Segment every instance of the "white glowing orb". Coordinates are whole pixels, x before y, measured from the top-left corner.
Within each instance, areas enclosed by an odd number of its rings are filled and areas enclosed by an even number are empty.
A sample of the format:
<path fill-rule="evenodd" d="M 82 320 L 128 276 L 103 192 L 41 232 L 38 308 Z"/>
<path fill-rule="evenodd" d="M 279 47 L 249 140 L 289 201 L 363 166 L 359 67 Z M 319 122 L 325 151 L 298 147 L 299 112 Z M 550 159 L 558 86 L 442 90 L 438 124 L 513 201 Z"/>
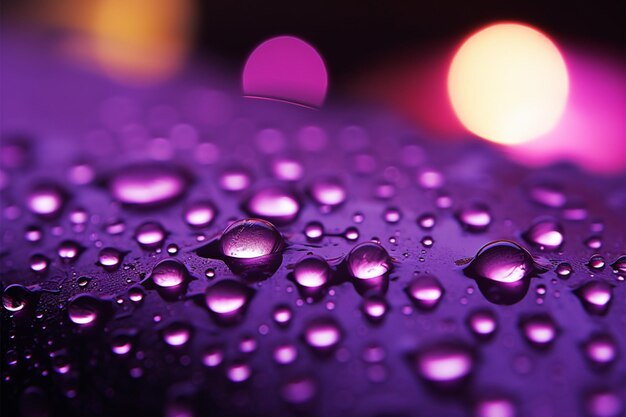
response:
<path fill-rule="evenodd" d="M 547 36 L 532 28 L 521 24 L 503 23 L 489 26 L 470 36 L 457 51 L 450 66 L 448 77 L 448 92 L 455 113 L 466 128 L 476 135 L 493 142 L 508 145 L 524 143 L 550 131 L 561 118 L 566 104 L 569 87 L 568 72 L 563 58 L 555 45 Z"/>

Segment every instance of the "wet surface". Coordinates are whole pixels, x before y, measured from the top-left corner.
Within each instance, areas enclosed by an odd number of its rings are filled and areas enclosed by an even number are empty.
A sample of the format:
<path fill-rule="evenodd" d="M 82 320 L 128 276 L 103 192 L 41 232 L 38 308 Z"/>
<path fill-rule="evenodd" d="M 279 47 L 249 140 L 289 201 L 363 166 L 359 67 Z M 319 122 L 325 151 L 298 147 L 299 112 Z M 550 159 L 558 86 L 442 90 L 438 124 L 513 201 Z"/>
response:
<path fill-rule="evenodd" d="M 592 177 L 567 164 L 534 170 L 508 162 L 495 150 L 477 142 L 439 142 L 379 111 L 333 102 L 319 112 L 279 103 L 243 99 L 230 81 L 207 72 L 189 74 L 185 81 L 154 91 L 124 89 L 77 70 L 51 66 L 45 79 L 33 79 L 29 97 L 22 97 L 28 54 L 3 65 L 6 100 L 3 106 L 1 193 L 2 359 L 2 415 L 123 416 L 127 415 L 314 416 L 617 416 L 624 411 L 625 283 L 625 179 Z"/>

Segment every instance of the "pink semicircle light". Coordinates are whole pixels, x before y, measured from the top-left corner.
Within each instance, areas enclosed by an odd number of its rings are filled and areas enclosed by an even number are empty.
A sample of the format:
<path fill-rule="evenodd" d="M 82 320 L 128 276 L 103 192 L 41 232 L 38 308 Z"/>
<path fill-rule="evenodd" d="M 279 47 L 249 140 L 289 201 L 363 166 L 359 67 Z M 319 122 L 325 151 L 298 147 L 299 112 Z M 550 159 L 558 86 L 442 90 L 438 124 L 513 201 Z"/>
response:
<path fill-rule="evenodd" d="M 255 48 L 248 58 L 244 68 L 242 76 L 243 92 L 245 97 L 281 101 L 304 106 L 316 108 L 320 107 L 324 102 L 328 85 L 328 77 L 326 67 L 322 58 L 315 48 L 301 39 L 291 36 L 278 36 L 265 41 Z"/>

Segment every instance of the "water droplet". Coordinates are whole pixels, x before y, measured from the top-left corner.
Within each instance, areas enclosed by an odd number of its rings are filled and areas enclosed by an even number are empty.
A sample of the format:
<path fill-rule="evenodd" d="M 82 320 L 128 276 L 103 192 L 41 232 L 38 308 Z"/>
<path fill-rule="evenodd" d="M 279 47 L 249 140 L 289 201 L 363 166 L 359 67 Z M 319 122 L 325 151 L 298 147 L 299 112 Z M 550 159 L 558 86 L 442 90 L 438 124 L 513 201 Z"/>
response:
<path fill-rule="evenodd" d="M 626 256 L 621 256 L 612 264 L 611 265 L 612 268 L 614 273 L 621 276 L 626 276 Z"/>
<path fill-rule="evenodd" d="M 124 255 L 122 252 L 115 248 L 110 247 L 106 247 L 101 250 L 98 257 L 98 263 L 105 269 L 110 271 L 117 269 L 120 265 Z"/>
<path fill-rule="evenodd" d="M 244 219 L 235 222 L 225 229 L 220 239 L 219 243 L 221 253 L 228 257 L 247 259 L 261 257 L 280 252 L 283 246 L 283 239 L 279 231 L 270 223 L 264 220 L 256 219 Z"/>
<path fill-rule="evenodd" d="M 69 318 L 72 322 L 78 325 L 87 325 L 95 323 L 101 316 L 103 308 L 103 301 L 89 294 L 81 294 L 71 298 L 68 302 L 67 309 Z"/>
<path fill-rule="evenodd" d="M 205 295 L 205 301 L 208 308 L 211 312 L 222 318 L 227 318 L 235 316 L 243 311 L 251 296 L 250 292 L 246 286 L 234 280 L 222 280 L 207 288 Z"/>
<path fill-rule="evenodd" d="M 597 390 L 588 395 L 585 402 L 585 408 L 586 414 L 590 417 L 618 417 L 623 415 L 624 407 L 624 400 L 617 394 L 609 390 Z"/>
<path fill-rule="evenodd" d="M 596 315 L 602 315 L 606 314 L 613 298 L 613 286 L 603 281 L 592 281 L 584 284 L 575 291 L 583 306 L 588 313 Z"/>
<path fill-rule="evenodd" d="M 330 269 L 328 264 L 325 259 L 316 255 L 308 255 L 296 263 L 293 273 L 295 281 L 301 286 L 308 288 L 319 288 L 326 284 L 330 278 Z"/>
<path fill-rule="evenodd" d="M 309 402 L 315 397 L 317 390 L 317 385 L 313 379 L 306 377 L 300 377 L 291 380 L 281 387 L 281 397 L 287 402 L 291 404 L 303 404 Z"/>
<path fill-rule="evenodd" d="M 2 296 L 2 300 L 3 306 L 7 311 L 12 312 L 18 312 L 23 310 L 27 307 L 28 303 L 32 300 L 34 295 L 32 291 L 23 286 L 19 284 L 11 284 L 5 288 Z"/>
<path fill-rule="evenodd" d="M 479 339 L 487 339 L 493 336 L 497 328 L 497 320 L 495 314 L 491 310 L 481 309 L 473 312 L 467 317 L 467 325 L 471 332 Z"/>
<path fill-rule="evenodd" d="M 46 271 L 48 267 L 49 263 L 49 259 L 44 256 L 40 254 L 36 254 L 30 257 L 30 268 L 35 272 L 40 272 L 42 273 Z"/>
<path fill-rule="evenodd" d="M 211 202 L 207 201 L 198 201 L 189 205 L 184 212 L 184 220 L 190 227 L 197 228 L 204 228 L 209 226 L 213 221 L 217 214 L 217 210 Z"/>
<path fill-rule="evenodd" d="M 523 235 L 524 239 L 530 243 L 542 249 L 554 250 L 558 248 L 562 245 L 564 239 L 562 226 L 558 223 L 552 220 L 542 220 L 533 224 Z"/>
<path fill-rule="evenodd" d="M 618 356 L 618 347 L 614 338 L 608 334 L 604 333 L 595 333 L 588 338 L 582 345 L 583 352 L 587 360 L 596 368 L 603 369 L 615 362 Z"/>
<path fill-rule="evenodd" d="M 381 320 L 385 315 L 389 307 L 387 303 L 383 298 L 377 297 L 370 297 L 365 299 L 362 306 L 362 310 L 365 315 L 370 321 L 377 322 Z"/>
<path fill-rule="evenodd" d="M 417 354 L 414 359 L 415 368 L 419 376 L 425 380 L 441 388 L 450 388 L 456 386 L 468 377 L 472 373 L 475 363 L 474 354 L 470 348 L 462 344 L 453 343 L 447 342 L 429 346 L 420 350 Z"/>
<path fill-rule="evenodd" d="M 569 263 L 561 263 L 556 267 L 555 271 L 558 276 L 562 279 L 568 279 L 571 275 L 573 273 L 573 269 Z"/>
<path fill-rule="evenodd" d="M 119 170 L 113 174 L 108 183 L 108 187 L 111 194 L 117 201 L 129 205 L 148 206 L 168 203 L 175 200 L 186 192 L 189 182 L 189 178 L 185 173 L 170 165 L 148 164 L 141 164 L 126 167 Z"/>
<path fill-rule="evenodd" d="M 400 210 L 394 207 L 393 207 L 386 209 L 383 215 L 383 219 L 388 223 L 394 224 L 399 222 L 401 220 L 402 216 Z"/>
<path fill-rule="evenodd" d="M 522 280 L 539 271 L 538 265 L 534 262 L 533 258 L 525 249 L 513 242 L 504 241 L 494 241 L 482 247 L 478 252 L 476 256 L 464 270 L 467 276 L 477 279 L 484 279 L 504 283 L 514 283 Z"/>
<path fill-rule="evenodd" d="M 158 286 L 164 288 L 178 286 L 188 279 L 189 274 L 187 269 L 183 263 L 175 259 L 166 259 L 161 261 L 153 268 L 151 276 L 152 281 Z"/>
<path fill-rule="evenodd" d="M 432 169 L 425 169 L 418 173 L 417 181 L 420 186 L 425 189 L 436 189 L 440 188 L 444 185 L 445 179 L 442 173 L 436 170 Z"/>
<path fill-rule="evenodd" d="M 67 240 L 60 243 L 58 247 L 57 252 L 58 256 L 63 260 L 68 262 L 72 262 L 76 260 L 84 248 L 74 241 Z"/>
<path fill-rule="evenodd" d="M 434 241 L 432 237 L 430 236 L 424 236 L 420 241 L 423 247 L 424 246 L 426 248 L 431 248 L 434 243 Z"/>
<path fill-rule="evenodd" d="M 27 241 L 32 242 L 39 242 L 43 237 L 43 233 L 41 229 L 39 227 L 35 226 L 31 226 L 26 229 L 25 234 L 24 236 Z"/>
<path fill-rule="evenodd" d="M 91 280 L 92 278 L 86 276 L 82 276 L 78 278 L 77 282 L 78 286 L 83 288 L 87 286 Z"/>
<path fill-rule="evenodd" d="M 519 325 L 525 339 L 532 345 L 536 347 L 543 348 L 550 346 L 554 341 L 556 339 L 558 331 L 556 324 L 552 318 L 552 317 L 544 313 L 540 313 L 526 317 L 521 319 Z"/>
<path fill-rule="evenodd" d="M 178 253 L 179 249 L 178 245 L 172 243 L 168 245 L 167 246 L 166 250 L 169 255 L 175 255 Z"/>
<path fill-rule="evenodd" d="M 436 217 L 431 213 L 426 213 L 417 218 L 417 222 L 420 227 L 425 230 L 427 230 L 431 229 L 435 226 L 436 222 Z"/>
<path fill-rule="evenodd" d="M 347 240 L 351 241 L 355 241 L 359 239 L 360 235 L 358 228 L 351 226 L 344 231 L 344 236 Z"/>
<path fill-rule="evenodd" d="M 315 202 L 321 206 L 332 208 L 341 204 L 346 200 L 347 194 L 346 190 L 342 184 L 338 181 L 333 179 L 327 179 L 325 180 L 318 180 L 312 183 L 309 189 L 309 193 Z"/>
<path fill-rule="evenodd" d="M 351 275 L 356 278 L 364 280 L 381 277 L 387 273 L 391 266 L 391 261 L 387 252 L 380 244 L 373 242 L 364 242 L 354 247 L 347 256 L 347 267 Z"/>
<path fill-rule="evenodd" d="M 116 219 L 107 223 L 105 227 L 105 231 L 109 234 L 113 235 L 117 235 L 121 234 L 125 231 L 126 227 L 125 223 L 122 220 Z"/>
<path fill-rule="evenodd" d="M 429 310 L 435 308 L 441 300 L 444 293 L 444 289 L 439 281 L 436 277 L 429 275 L 424 275 L 414 279 L 405 290 L 411 301 L 419 308 L 425 310 Z"/>
<path fill-rule="evenodd" d="M 489 397 L 480 399 L 474 406 L 474 417 L 516 417 L 518 414 L 515 404 L 509 398 L 501 396 L 489 396 Z"/>
<path fill-rule="evenodd" d="M 293 363 L 297 359 L 298 355 L 298 351 L 296 346 L 292 344 L 283 344 L 276 347 L 273 352 L 273 357 L 276 363 L 283 365 L 287 365 Z"/>
<path fill-rule="evenodd" d="M 212 268 L 208 268 L 205 272 L 205 276 L 210 279 L 214 278 L 216 274 L 215 270 Z"/>
<path fill-rule="evenodd" d="M 456 217 L 463 229 L 464 229 L 470 232 L 481 232 L 486 230 L 491 223 L 492 219 L 491 211 L 486 205 L 479 203 L 473 204 L 463 208 L 456 213 Z"/>
<path fill-rule="evenodd" d="M 284 181 L 296 181 L 302 178 L 303 172 L 304 174 L 304 169 L 301 163 L 295 160 L 291 159 L 285 159 L 281 158 L 275 160 L 272 165 L 272 172 L 275 178 Z"/>
<path fill-rule="evenodd" d="M 549 184 L 539 184 L 529 188 L 529 196 L 531 200 L 538 204 L 546 207 L 557 208 L 563 207 L 566 202 L 566 197 L 559 187 Z"/>
<path fill-rule="evenodd" d="M 166 326 L 162 331 L 162 335 L 163 339 L 168 345 L 176 347 L 185 345 L 189 341 L 191 337 L 193 328 L 189 324 L 182 322 L 173 322 Z"/>
<path fill-rule="evenodd" d="M 290 307 L 286 305 L 279 305 L 274 309 L 273 314 L 273 318 L 276 323 L 280 325 L 285 326 L 290 323 L 291 319 L 292 319 L 293 313 Z"/>
<path fill-rule="evenodd" d="M 596 254 L 591 257 L 588 262 L 587 265 L 590 269 L 599 270 L 603 269 L 605 267 L 606 263 L 604 257 Z"/>
<path fill-rule="evenodd" d="M 65 203 L 67 198 L 65 191 L 56 185 L 50 184 L 39 184 L 31 189 L 27 197 L 27 206 L 33 214 L 46 218 L 51 218 L 55 217 L 59 214 Z"/>
<path fill-rule="evenodd" d="M 144 296 L 144 292 L 142 288 L 138 286 L 132 286 L 128 291 L 128 296 L 131 301 L 135 303 L 139 303 L 143 301 Z"/>
<path fill-rule="evenodd" d="M 166 230 L 158 223 L 149 221 L 138 226 L 135 232 L 135 238 L 141 247 L 145 249 L 155 249 L 161 246 L 166 236 Z"/>
<path fill-rule="evenodd" d="M 119 355 L 124 355 L 128 354 L 131 350 L 133 346 L 133 336 L 132 332 L 121 331 L 116 333 L 112 338 L 111 345 L 111 349 L 114 354 Z"/>
<path fill-rule="evenodd" d="M 276 223 L 285 224 L 294 220 L 298 215 L 300 211 L 300 204 L 297 198 L 293 193 L 278 187 L 266 187 L 258 190 L 251 195 L 243 205 L 244 210 L 251 215 L 260 218 Z"/>
<path fill-rule="evenodd" d="M 226 370 L 226 374 L 229 380 L 236 383 L 240 383 L 245 381 L 249 379 L 252 375 L 252 371 L 250 367 L 247 363 L 236 362 L 228 366 Z"/>
<path fill-rule="evenodd" d="M 247 189 L 251 185 L 252 181 L 252 176 L 247 170 L 240 168 L 233 167 L 225 170 L 221 173 L 218 180 L 220 188 L 226 191 L 232 192 L 236 192 L 241 191 Z"/>
<path fill-rule="evenodd" d="M 597 236 L 592 236 L 588 238 L 587 238 L 584 243 L 588 248 L 593 249 L 599 249 L 602 247 L 603 243 L 601 237 Z"/>
<path fill-rule="evenodd" d="M 310 221 L 305 226 L 304 233 L 309 241 L 318 241 L 322 239 L 324 234 L 324 228 L 323 224 L 317 221 Z"/>
<path fill-rule="evenodd" d="M 319 319 L 308 324 L 303 335 L 304 341 L 312 348 L 319 352 L 326 352 L 335 348 L 341 340 L 341 331 L 337 324 L 331 319 Z"/>
<path fill-rule="evenodd" d="M 202 359 L 203 364 L 208 367 L 214 367 L 219 366 L 223 361 L 224 357 L 223 348 L 216 346 L 208 347 L 203 354 Z"/>

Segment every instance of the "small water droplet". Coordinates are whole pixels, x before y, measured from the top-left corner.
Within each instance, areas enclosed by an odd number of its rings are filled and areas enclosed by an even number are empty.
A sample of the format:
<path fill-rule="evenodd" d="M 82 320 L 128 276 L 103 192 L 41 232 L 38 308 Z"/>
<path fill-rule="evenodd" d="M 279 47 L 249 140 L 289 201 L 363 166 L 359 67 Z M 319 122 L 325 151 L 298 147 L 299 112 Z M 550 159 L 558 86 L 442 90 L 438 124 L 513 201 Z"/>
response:
<path fill-rule="evenodd" d="M 226 370 L 226 374 L 229 380 L 235 383 L 241 383 L 247 381 L 251 377 L 252 373 L 250 366 L 246 363 L 240 362 L 236 362 L 228 366 Z"/>
<path fill-rule="evenodd" d="M 425 236 L 421 239 L 420 243 L 426 248 L 429 248 L 433 246 L 434 242 L 433 238 L 430 236 Z"/>
<path fill-rule="evenodd" d="M 328 264 L 324 258 L 316 255 L 308 255 L 296 263 L 293 273 L 295 282 L 302 286 L 308 288 L 318 288 L 323 286 L 330 280 L 330 269 Z"/>
<path fill-rule="evenodd" d="M 213 204 L 209 201 L 198 201 L 189 205 L 184 212 L 184 220 L 190 227 L 197 228 L 204 228 L 209 226 L 215 218 L 217 214 L 217 210 Z"/>
<path fill-rule="evenodd" d="M 110 271 L 117 269 L 120 265 L 124 256 L 122 252 L 115 248 L 110 247 L 106 247 L 100 251 L 98 259 L 98 263 L 105 269 Z"/>
<path fill-rule="evenodd" d="M 318 241 L 322 239 L 324 234 L 324 227 L 322 223 L 317 221 L 309 221 L 305 226 L 304 233 L 309 241 Z"/>
<path fill-rule="evenodd" d="M 208 268 L 205 272 L 205 276 L 210 279 L 214 278 L 216 274 L 214 268 Z"/>
<path fill-rule="evenodd" d="M 218 346 L 213 346 L 206 349 L 203 354 L 202 359 L 203 364 L 208 367 L 214 367 L 218 366 L 223 362 L 224 356 L 223 349 Z"/>
<path fill-rule="evenodd" d="M 557 326 L 552 317 L 544 313 L 540 313 L 526 317 L 521 319 L 519 324 L 522 332 L 527 342 L 536 347 L 543 348 L 550 346 L 553 343 L 557 336 L 558 332 Z"/>
<path fill-rule="evenodd" d="M 437 189 L 442 187 L 445 183 L 445 179 L 442 173 L 434 169 L 426 169 L 419 172 L 417 179 L 418 183 L 422 188 L 427 189 Z"/>
<path fill-rule="evenodd" d="M 23 286 L 19 284 L 11 284 L 5 288 L 2 296 L 2 300 L 3 306 L 7 311 L 12 312 L 18 312 L 24 310 L 27 306 L 33 299 L 34 294 L 30 290 Z"/>
<path fill-rule="evenodd" d="M 252 216 L 264 219 L 279 224 L 285 224 L 291 222 L 298 216 L 301 206 L 296 196 L 291 192 L 278 187 L 266 187 L 258 190 L 251 195 L 243 205 L 244 210 Z"/>
<path fill-rule="evenodd" d="M 471 332 L 479 339 L 487 339 L 492 337 L 497 329 L 497 320 L 495 314 L 491 310 L 481 309 L 473 312 L 467 317 L 467 325 Z"/>
<path fill-rule="evenodd" d="M 487 230 L 492 221 L 492 217 L 490 209 L 485 205 L 481 203 L 476 203 L 471 205 L 470 205 L 463 208 L 456 213 L 456 217 L 463 229 L 464 229 L 470 232 L 481 232 Z"/>
<path fill-rule="evenodd" d="M 32 188 L 27 196 L 27 208 L 34 214 L 44 218 L 54 218 L 58 215 L 66 202 L 67 196 L 66 192 L 58 186 L 53 184 L 39 184 Z"/>
<path fill-rule="evenodd" d="M 592 236 L 588 238 L 587 238 L 584 243 L 588 248 L 593 249 L 600 249 L 603 245 L 603 243 L 601 237 L 597 236 Z"/>
<path fill-rule="evenodd" d="M 623 277 L 626 276 L 626 255 L 620 257 L 612 264 L 611 265 L 612 268 L 614 273 L 618 275 Z"/>
<path fill-rule="evenodd" d="M 436 222 L 436 218 L 434 214 L 430 213 L 425 213 L 418 217 L 417 222 L 420 227 L 425 230 L 429 230 L 433 228 L 435 226 Z"/>
<path fill-rule="evenodd" d="M 344 232 L 344 238 L 350 241 L 354 241 L 358 240 L 360 236 L 359 229 L 353 226 L 349 226 Z"/>
<path fill-rule="evenodd" d="M 387 302 L 383 298 L 377 297 L 370 297 L 365 299 L 362 306 L 362 310 L 365 315 L 370 321 L 377 322 L 381 320 L 385 315 L 389 308 Z"/>
<path fill-rule="evenodd" d="M 237 315 L 242 312 L 249 300 L 251 295 L 246 286 L 234 280 L 222 280 L 207 288 L 205 295 L 205 301 L 208 308 L 211 312 L 222 318 L 229 318 Z"/>
<path fill-rule="evenodd" d="M 441 300 L 444 293 L 444 289 L 439 281 L 436 277 L 429 275 L 423 275 L 414 279 L 405 290 L 411 301 L 419 308 L 425 310 L 429 310 L 435 308 Z"/>
<path fill-rule="evenodd" d="M 135 232 L 135 238 L 141 247 L 145 249 L 154 249 L 158 248 L 162 245 L 164 240 L 166 236 L 166 232 L 164 228 L 160 224 L 156 222 L 149 221 L 138 226 Z"/>
<path fill-rule="evenodd" d="M 563 229 L 561 225 L 555 221 L 551 220 L 542 220 L 537 222 L 536 222 L 525 232 L 523 236 L 526 241 L 542 249 L 554 250 L 559 248 L 562 244 L 564 239 L 563 234 Z"/>
<path fill-rule="evenodd" d="M 540 205 L 553 208 L 559 208 L 564 206 L 566 202 L 566 197 L 559 187 L 549 184 L 538 184 L 529 188 L 529 196 L 531 200 Z"/>
<path fill-rule="evenodd" d="M 339 343 L 342 336 L 341 331 L 337 324 L 331 319 L 319 319 L 308 324 L 304 331 L 303 338 L 307 345 L 319 352 L 326 352 L 335 348 Z"/>
<path fill-rule="evenodd" d="M 133 346 L 133 336 L 132 332 L 120 331 L 115 334 L 112 338 L 111 345 L 111 349 L 114 354 L 119 355 L 124 355 L 128 354 L 131 350 Z"/>
<path fill-rule="evenodd" d="M 486 398 L 482 398 L 474 405 L 474 417 L 516 417 L 518 414 L 517 409 L 513 401 L 506 397 L 492 395 Z"/>
<path fill-rule="evenodd" d="M 36 254 L 30 257 L 30 267 L 34 272 L 38 272 L 42 273 L 46 271 L 48 267 L 49 263 L 49 259 L 44 256 L 40 254 Z"/>
<path fill-rule="evenodd" d="M 591 314 L 598 315 L 602 315 L 606 314 L 613 298 L 613 286 L 603 281 L 593 281 L 583 284 L 582 286 L 575 290 L 575 294 L 577 295 L 586 311 Z"/>
<path fill-rule="evenodd" d="M 69 318 L 72 322 L 78 325 L 87 325 L 95 323 L 100 318 L 103 308 L 103 303 L 100 299 L 88 294 L 81 294 L 71 298 L 68 302 L 67 309 Z"/>
<path fill-rule="evenodd" d="M 57 253 L 59 257 L 63 260 L 67 262 L 72 262 L 76 260 L 84 248 L 74 241 L 70 240 L 67 240 L 60 243 L 57 249 Z"/>
<path fill-rule="evenodd" d="M 279 325 L 285 326 L 290 323 L 291 319 L 292 319 L 293 313 L 290 307 L 286 305 L 279 305 L 274 309 L 273 314 L 273 318 L 275 322 Z"/>
<path fill-rule="evenodd" d="M 569 263 L 561 263 L 556 267 L 555 271 L 558 276 L 562 279 L 568 279 L 571 275 L 573 273 L 573 269 Z"/>
<path fill-rule="evenodd" d="M 176 347 L 185 345 L 190 339 L 192 334 L 192 328 L 189 324 L 182 322 L 174 322 L 167 325 L 162 331 L 162 338 L 168 345 Z"/>
<path fill-rule="evenodd" d="M 394 207 L 389 207 L 391 208 L 386 209 L 384 213 L 383 214 L 383 219 L 388 223 L 394 224 L 399 222 L 400 221 L 402 217 L 402 213 L 399 209 Z"/>
<path fill-rule="evenodd" d="M 148 206 L 168 203 L 175 200 L 186 192 L 189 183 L 189 179 L 186 174 L 176 168 L 169 165 L 149 164 L 141 164 L 122 168 L 113 174 L 108 182 L 108 187 L 113 198 L 122 203 L 129 205 Z"/>
<path fill-rule="evenodd" d="M 298 351 L 296 346 L 292 344 L 283 344 L 276 347 L 273 352 L 273 357 L 276 363 L 283 365 L 287 365 L 293 363 L 297 359 L 298 355 Z"/>
<path fill-rule="evenodd" d="M 128 296 L 131 301 L 135 303 L 141 303 L 143 300 L 144 296 L 144 292 L 142 288 L 138 286 L 132 286 L 128 291 Z"/>
<path fill-rule="evenodd" d="M 471 349 L 463 344 L 445 342 L 423 348 L 415 355 L 414 362 L 415 368 L 419 376 L 428 382 L 440 388 L 451 388 L 458 385 L 472 373 L 475 363 L 474 355 Z"/>
<path fill-rule="evenodd" d="M 321 206 L 332 208 L 341 204 L 346 200 L 347 194 L 346 190 L 342 184 L 338 181 L 333 179 L 326 179 L 324 180 L 318 180 L 312 183 L 309 189 L 309 193 L 315 202 Z"/>
<path fill-rule="evenodd" d="M 296 181 L 300 179 L 304 173 L 304 169 L 301 163 L 296 160 L 292 159 L 279 158 L 275 160 L 272 164 L 272 172 L 275 178 L 284 181 Z"/>
<path fill-rule="evenodd" d="M 26 229 L 25 234 L 24 236 L 27 241 L 32 242 L 40 242 L 43 237 L 43 232 L 40 227 L 35 226 L 31 226 Z"/>
<path fill-rule="evenodd" d="M 590 269 L 596 270 L 600 270 L 605 268 L 606 262 L 603 256 L 596 254 L 591 257 L 588 262 L 587 265 Z"/>
<path fill-rule="evenodd" d="M 226 191 L 232 192 L 236 192 L 241 191 L 247 189 L 251 185 L 252 181 L 252 175 L 246 170 L 242 168 L 233 167 L 225 170 L 220 174 L 218 180 L 220 188 Z"/>
<path fill-rule="evenodd" d="M 616 361 L 618 354 L 618 347 L 614 338 L 608 334 L 604 333 L 595 333 L 588 338 L 582 345 L 583 352 L 587 360 L 595 367 L 599 369 L 604 369 Z"/>

